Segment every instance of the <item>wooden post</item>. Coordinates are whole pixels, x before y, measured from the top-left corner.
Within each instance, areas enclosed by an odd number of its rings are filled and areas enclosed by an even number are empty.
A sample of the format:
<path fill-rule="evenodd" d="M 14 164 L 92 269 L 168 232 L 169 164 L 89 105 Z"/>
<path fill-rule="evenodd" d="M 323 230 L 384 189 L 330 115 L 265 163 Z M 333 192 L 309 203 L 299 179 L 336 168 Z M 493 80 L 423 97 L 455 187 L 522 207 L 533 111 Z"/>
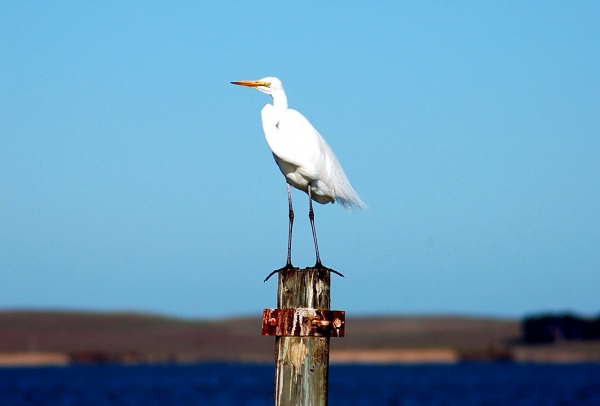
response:
<path fill-rule="evenodd" d="M 275 406 L 324 406 L 328 404 L 328 389 L 329 351 L 330 337 L 314 337 L 277 336 L 276 343 L 275 402 Z M 286 270 L 279 272 L 278 285 L 278 309 L 288 309 L 306 308 L 313 309 L 330 310 L 330 272 L 311 268 L 306 269 Z"/>

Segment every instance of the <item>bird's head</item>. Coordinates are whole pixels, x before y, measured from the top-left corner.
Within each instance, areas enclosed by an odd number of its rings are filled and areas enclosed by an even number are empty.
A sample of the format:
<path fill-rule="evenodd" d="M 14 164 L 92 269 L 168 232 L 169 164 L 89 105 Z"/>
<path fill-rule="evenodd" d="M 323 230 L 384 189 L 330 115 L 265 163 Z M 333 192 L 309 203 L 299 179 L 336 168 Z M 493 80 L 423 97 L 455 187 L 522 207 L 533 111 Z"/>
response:
<path fill-rule="evenodd" d="M 272 77 L 266 77 L 259 80 L 247 81 L 238 81 L 230 82 L 233 84 L 253 88 L 267 94 L 272 95 L 283 91 L 282 82 L 278 78 Z"/>

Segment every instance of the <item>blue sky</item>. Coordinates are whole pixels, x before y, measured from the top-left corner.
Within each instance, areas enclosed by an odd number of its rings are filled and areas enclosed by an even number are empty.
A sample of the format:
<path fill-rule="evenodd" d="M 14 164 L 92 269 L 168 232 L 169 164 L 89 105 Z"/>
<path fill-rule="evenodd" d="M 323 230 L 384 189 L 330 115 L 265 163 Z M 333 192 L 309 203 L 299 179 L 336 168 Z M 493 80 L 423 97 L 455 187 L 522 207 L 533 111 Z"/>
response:
<path fill-rule="evenodd" d="M 338 205 L 315 206 L 316 225 L 323 263 L 347 275 L 332 280 L 332 307 L 353 314 L 458 314 L 518 317 L 531 312 L 568 310 L 586 314 L 599 313 L 600 257 L 600 2 L 461 2 L 309 3 L 237 2 L 225 5 L 190 2 L 4 2 L 0 4 L 0 308 L 131 310 L 191 317 L 213 317 L 256 314 L 276 304 L 276 281 L 262 282 L 269 272 L 284 265 L 287 241 L 287 200 L 284 181 L 261 134 L 260 110 L 271 98 L 253 90 L 229 85 L 229 81 L 275 76 L 283 80 L 290 106 L 302 112 L 327 140 L 339 158 L 353 186 L 370 208 L 364 213 L 347 213 Z M 315 262 L 304 192 L 293 191 L 296 214 L 292 262 L 299 267 Z"/>

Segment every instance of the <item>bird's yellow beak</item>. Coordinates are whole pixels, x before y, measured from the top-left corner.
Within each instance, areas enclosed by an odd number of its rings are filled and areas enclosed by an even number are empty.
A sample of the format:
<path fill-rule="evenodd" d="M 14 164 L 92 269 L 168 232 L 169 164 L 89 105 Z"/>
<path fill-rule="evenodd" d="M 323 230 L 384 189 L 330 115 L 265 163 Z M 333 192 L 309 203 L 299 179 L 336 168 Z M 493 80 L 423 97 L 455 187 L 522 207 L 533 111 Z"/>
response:
<path fill-rule="evenodd" d="M 270 87 L 271 83 L 270 82 L 262 81 L 233 81 L 232 84 L 254 88 L 261 86 L 268 87 Z"/>

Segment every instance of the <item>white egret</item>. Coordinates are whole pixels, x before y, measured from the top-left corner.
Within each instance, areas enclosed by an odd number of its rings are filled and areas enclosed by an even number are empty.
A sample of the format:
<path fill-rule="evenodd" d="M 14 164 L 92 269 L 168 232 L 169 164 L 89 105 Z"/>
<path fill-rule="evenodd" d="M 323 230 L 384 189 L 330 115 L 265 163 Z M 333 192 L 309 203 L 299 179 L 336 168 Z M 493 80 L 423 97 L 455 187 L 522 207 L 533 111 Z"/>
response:
<path fill-rule="evenodd" d="M 254 81 L 236 81 L 230 83 L 256 89 L 271 96 L 274 104 L 266 104 L 261 112 L 262 122 L 265 138 L 277 164 L 286 179 L 289 205 L 289 228 L 287 262 L 285 266 L 269 275 L 284 269 L 294 269 L 291 262 L 291 246 L 294 215 L 292 205 L 290 185 L 309 194 L 309 217 L 315 246 L 316 262 L 314 268 L 332 270 L 322 265 L 319 253 L 314 223 L 314 214 L 312 206 L 312 200 L 322 204 L 338 202 L 347 209 L 354 207 L 362 209 L 366 207 L 349 183 L 341 166 L 333 152 L 322 137 L 304 116 L 295 110 L 288 108 L 287 98 L 280 80 L 274 77 L 267 77 Z"/>

